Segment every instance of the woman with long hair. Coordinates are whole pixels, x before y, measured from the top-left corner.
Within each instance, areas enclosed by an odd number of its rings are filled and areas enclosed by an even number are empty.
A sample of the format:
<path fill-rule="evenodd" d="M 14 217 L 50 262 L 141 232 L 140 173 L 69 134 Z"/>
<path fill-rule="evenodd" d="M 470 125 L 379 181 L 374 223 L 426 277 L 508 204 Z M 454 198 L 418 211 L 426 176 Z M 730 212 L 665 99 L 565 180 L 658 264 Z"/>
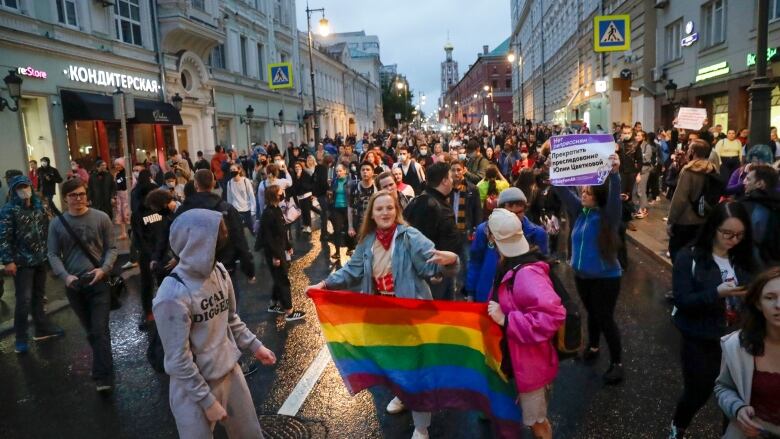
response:
<path fill-rule="evenodd" d="M 552 439 L 552 427 L 547 417 L 548 393 L 558 371 L 558 357 L 551 340 L 565 320 L 566 312 L 549 276 L 550 266 L 535 246 L 531 248 L 524 236 L 521 222 L 515 213 L 500 208 L 493 211 L 488 222 L 491 237 L 500 255 L 499 265 L 494 282 L 493 295 L 488 306 L 488 312 L 492 319 L 504 329 L 512 372 L 518 392 L 524 425 L 530 429 L 534 438 Z"/>
<path fill-rule="evenodd" d="M 359 234 L 359 240 L 351 259 L 340 269 L 332 273 L 324 280 L 309 288 L 328 289 L 340 289 L 360 284 L 360 291 L 365 294 L 378 294 L 413 299 L 432 300 L 432 295 L 426 279 L 439 276 L 455 276 L 459 270 L 458 257 L 455 253 L 436 250 L 433 243 L 415 228 L 407 225 L 394 197 L 388 191 L 380 190 L 371 196 Z M 427 439 L 431 417 L 431 412 L 413 412 L 412 416 L 414 421 L 415 429 L 412 439 Z M 402 412 L 405 406 L 396 396 L 387 406 L 387 411 L 392 414 Z"/>
<path fill-rule="evenodd" d="M 742 329 L 720 339 L 723 356 L 720 372 L 715 385 L 715 394 L 719 405 L 730 421 L 723 438 L 730 439 L 739 439 L 747 437 L 780 437 L 780 353 L 780 267 L 773 267 L 761 273 L 751 285 L 745 297 Z"/>
<path fill-rule="evenodd" d="M 301 209 L 303 232 L 309 234 L 311 233 L 312 189 L 313 191 L 313 182 L 312 177 L 305 169 L 303 159 L 294 163 L 292 177 L 293 182 L 291 191 Z"/>
<path fill-rule="evenodd" d="M 481 202 L 483 206 L 484 215 L 489 216 L 493 209 L 498 206 L 497 200 L 500 193 L 511 185 L 509 184 L 499 171 L 497 166 L 493 164 L 487 166 L 485 173 L 485 177 L 476 185 L 479 192 Z"/>
<path fill-rule="evenodd" d="M 270 185 L 265 189 L 266 208 L 261 220 L 261 233 L 265 240 L 264 250 L 266 261 L 270 271 L 273 284 L 272 291 L 272 299 L 267 311 L 283 314 L 286 321 L 295 321 L 305 318 L 305 312 L 293 309 L 290 281 L 288 272 L 289 264 L 287 258 L 292 249 L 289 241 L 283 214 L 279 205 L 284 197 L 284 189 L 276 185 Z"/>
<path fill-rule="evenodd" d="M 330 218 L 333 228 L 333 243 L 335 247 L 335 252 L 331 257 L 337 267 L 341 267 L 341 248 L 347 247 L 348 209 L 350 202 L 350 197 L 348 171 L 342 162 L 335 166 L 336 175 L 331 184 L 328 196 L 330 204 L 329 208 Z"/>
<path fill-rule="evenodd" d="M 705 222 L 692 246 L 683 248 L 675 258 L 673 270 L 673 322 L 682 335 L 681 358 L 684 388 L 674 412 L 669 439 L 682 438 L 696 413 L 711 397 L 715 380 L 718 375 L 721 361 L 721 347 L 719 341 L 737 322 L 737 313 L 741 306 L 740 298 L 745 296 L 755 267 L 752 246 L 752 235 L 750 218 L 742 203 L 723 203 L 716 206 Z"/>
<path fill-rule="evenodd" d="M 585 361 L 591 363 L 597 359 L 600 353 L 600 336 L 604 334 L 610 354 L 610 365 L 603 377 L 606 384 L 618 384 L 623 380 L 622 351 L 619 329 L 614 317 L 615 308 L 619 294 L 622 275 L 622 269 L 617 257 L 620 244 L 618 233 L 621 212 L 619 158 L 613 154 L 610 158 L 612 165 L 611 172 L 607 180 L 602 185 L 582 187 L 580 197 L 566 187 L 554 187 L 555 192 L 566 209 L 573 225 L 570 238 L 572 251 L 571 265 L 574 271 L 576 288 L 588 314 L 587 321 L 589 342 L 582 356 Z"/>

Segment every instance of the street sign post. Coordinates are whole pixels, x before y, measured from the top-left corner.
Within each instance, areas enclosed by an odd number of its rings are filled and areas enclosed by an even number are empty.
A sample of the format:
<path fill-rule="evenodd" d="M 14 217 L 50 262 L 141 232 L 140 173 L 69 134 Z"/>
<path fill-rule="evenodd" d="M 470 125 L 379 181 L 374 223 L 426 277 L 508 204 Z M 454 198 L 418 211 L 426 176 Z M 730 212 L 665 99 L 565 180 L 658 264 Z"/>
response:
<path fill-rule="evenodd" d="M 274 89 L 284 89 L 293 88 L 293 83 L 292 64 L 288 62 L 281 63 L 268 64 L 268 72 L 269 88 Z"/>
<path fill-rule="evenodd" d="M 593 43 L 594 51 L 599 52 L 622 51 L 630 50 L 630 15 L 610 15 L 608 16 L 598 16 L 594 17 L 594 39 Z"/>

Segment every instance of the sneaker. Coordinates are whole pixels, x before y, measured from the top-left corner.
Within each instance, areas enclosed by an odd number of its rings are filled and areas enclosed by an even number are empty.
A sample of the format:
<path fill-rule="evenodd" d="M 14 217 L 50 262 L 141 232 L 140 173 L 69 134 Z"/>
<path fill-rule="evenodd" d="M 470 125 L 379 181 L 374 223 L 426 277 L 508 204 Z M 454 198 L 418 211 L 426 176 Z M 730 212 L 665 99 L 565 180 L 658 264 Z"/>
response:
<path fill-rule="evenodd" d="M 621 363 L 612 363 L 606 373 L 603 376 L 606 385 L 614 385 L 618 384 L 622 382 L 624 378 L 624 372 L 623 367 Z"/>
<path fill-rule="evenodd" d="M 34 341 L 43 341 L 52 338 L 61 337 L 65 335 L 65 331 L 58 327 L 51 327 L 49 328 L 45 328 L 41 330 L 36 330 L 35 335 L 33 338 Z"/>
<path fill-rule="evenodd" d="M 286 315 L 285 318 L 286 321 L 289 322 L 300 320 L 304 318 L 306 313 L 302 311 L 294 311 L 291 313 Z"/>
<path fill-rule="evenodd" d="M 307 226 L 303 228 L 303 233 L 311 234 L 311 227 Z"/>
<path fill-rule="evenodd" d="M 664 294 L 664 298 L 667 302 L 672 303 L 674 302 L 674 294 L 673 290 L 669 290 Z"/>
<path fill-rule="evenodd" d="M 598 349 L 586 348 L 582 354 L 582 358 L 585 363 L 591 364 L 595 362 L 599 356 L 600 354 L 600 350 Z"/>
<path fill-rule="evenodd" d="M 668 437 L 668 439 L 682 439 L 684 438 L 685 430 L 679 428 L 672 423 L 670 427 L 670 431 Z"/>
<path fill-rule="evenodd" d="M 648 215 L 648 213 L 646 209 L 645 210 L 641 210 L 634 214 L 633 217 L 637 219 L 643 219 L 647 217 Z"/>
<path fill-rule="evenodd" d="M 126 270 L 134 268 L 138 266 L 138 263 L 136 262 L 128 261 L 128 262 L 121 266 L 122 271 L 123 270 Z"/>
<path fill-rule="evenodd" d="M 276 313 L 280 314 L 284 312 L 283 311 L 280 305 L 276 304 L 272 304 L 268 306 L 267 311 L 267 312 L 272 313 Z"/>
<path fill-rule="evenodd" d="M 397 414 L 402 412 L 406 410 L 406 408 L 403 403 L 398 397 L 394 397 L 388 404 L 386 408 L 387 413 L 392 414 Z"/>
<path fill-rule="evenodd" d="M 113 390 L 113 382 L 110 380 L 97 380 L 96 385 L 96 391 L 104 395 L 106 395 L 112 392 Z"/>
<path fill-rule="evenodd" d="M 415 429 L 411 439 L 429 439 L 429 434 L 427 428 L 420 430 L 416 428 Z"/>
<path fill-rule="evenodd" d="M 15 343 L 15 353 L 20 354 L 26 354 L 29 350 L 29 345 L 27 341 L 21 341 L 17 340 Z"/>

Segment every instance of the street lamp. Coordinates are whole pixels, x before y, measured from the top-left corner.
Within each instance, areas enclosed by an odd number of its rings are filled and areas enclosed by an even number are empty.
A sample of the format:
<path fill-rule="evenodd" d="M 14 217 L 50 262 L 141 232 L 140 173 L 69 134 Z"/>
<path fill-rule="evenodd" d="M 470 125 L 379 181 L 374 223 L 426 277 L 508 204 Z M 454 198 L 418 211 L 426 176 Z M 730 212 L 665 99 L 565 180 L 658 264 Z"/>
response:
<path fill-rule="evenodd" d="M 3 79 L 8 89 L 9 96 L 14 102 L 14 106 L 13 108 L 5 98 L 0 97 L 0 111 L 2 111 L 6 108 L 14 112 L 18 111 L 18 102 L 21 97 L 21 85 L 23 81 L 21 77 L 17 75 L 16 70 L 9 70 L 9 74 Z"/>
<path fill-rule="evenodd" d="M 251 104 L 245 109 L 245 115 L 240 117 L 240 123 L 245 124 L 247 128 L 247 144 L 251 146 L 251 123 L 254 114 L 254 110 Z"/>
<path fill-rule="evenodd" d="M 676 91 L 678 87 L 671 78 L 667 83 L 665 87 L 664 87 L 667 100 L 669 103 L 673 103 L 675 99 L 676 95 Z"/>
<path fill-rule="evenodd" d="M 315 147 L 320 143 L 320 136 L 319 115 L 317 109 L 315 85 L 315 74 L 313 62 L 313 38 L 311 24 L 311 14 L 314 12 L 321 12 L 322 16 L 319 22 L 319 31 L 322 36 L 327 36 L 330 32 L 329 23 L 324 14 L 324 8 L 310 9 L 307 2 L 306 12 L 307 16 L 307 27 L 310 68 L 310 75 L 312 98 L 312 106 L 314 121 L 314 129 Z"/>
<path fill-rule="evenodd" d="M 174 97 L 171 98 L 172 105 L 173 105 L 176 110 L 180 112 L 182 108 L 183 102 L 183 98 L 178 94 L 180 93 L 175 93 Z"/>
<path fill-rule="evenodd" d="M 511 52 L 507 55 L 507 60 L 509 63 L 513 63 L 515 60 L 515 54 Z"/>

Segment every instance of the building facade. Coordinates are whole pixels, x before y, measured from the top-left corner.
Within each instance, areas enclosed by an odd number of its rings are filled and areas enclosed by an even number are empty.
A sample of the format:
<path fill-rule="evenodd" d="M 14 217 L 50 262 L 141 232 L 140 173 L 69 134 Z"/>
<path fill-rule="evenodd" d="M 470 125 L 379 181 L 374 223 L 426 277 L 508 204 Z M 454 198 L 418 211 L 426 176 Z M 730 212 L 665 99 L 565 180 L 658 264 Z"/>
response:
<path fill-rule="evenodd" d="M 653 2 L 644 0 L 510 0 L 510 8 L 512 29 L 511 48 L 516 57 L 513 67 L 514 88 L 513 93 L 513 113 L 515 121 L 527 120 L 565 125 L 574 121 L 585 122 L 593 129 L 609 130 L 613 123 L 640 121 L 649 126 L 655 121 L 655 99 L 663 94 L 663 87 L 653 81 L 652 71 L 655 64 L 656 11 Z M 630 51 L 598 53 L 593 48 L 593 18 L 601 15 L 629 15 L 631 28 Z"/>
<path fill-rule="evenodd" d="M 711 125 L 720 124 L 724 130 L 731 129 L 739 130 L 748 127 L 749 103 L 748 87 L 755 71 L 757 18 L 756 1 L 713 0 L 688 2 L 659 2 L 658 15 L 658 39 L 656 43 L 656 77 L 661 85 L 665 86 L 671 82 L 678 86 L 673 103 L 664 98 L 656 101 L 657 124 L 670 127 L 677 107 L 682 106 L 706 108 Z M 768 54 L 768 75 L 773 81 L 780 68 L 780 5 L 769 1 Z M 771 126 L 780 126 L 780 89 L 776 85 L 772 91 Z M 738 15 L 741 19 L 733 20 Z"/>
<path fill-rule="evenodd" d="M 485 125 L 490 126 L 494 124 L 512 120 L 512 67 L 507 58 L 509 51 L 509 38 L 490 52 L 488 46 L 483 46 L 483 51 L 460 80 L 446 92 L 440 106 L 440 120 L 452 124 L 469 124 L 473 126 Z"/>
<path fill-rule="evenodd" d="M 445 95 L 450 87 L 454 86 L 459 81 L 458 65 L 457 61 L 454 61 L 452 57 L 452 53 L 454 49 L 453 45 L 449 42 L 447 42 L 444 47 L 445 55 L 445 60 L 441 64 L 441 70 L 440 74 L 441 82 L 441 96 Z"/>

